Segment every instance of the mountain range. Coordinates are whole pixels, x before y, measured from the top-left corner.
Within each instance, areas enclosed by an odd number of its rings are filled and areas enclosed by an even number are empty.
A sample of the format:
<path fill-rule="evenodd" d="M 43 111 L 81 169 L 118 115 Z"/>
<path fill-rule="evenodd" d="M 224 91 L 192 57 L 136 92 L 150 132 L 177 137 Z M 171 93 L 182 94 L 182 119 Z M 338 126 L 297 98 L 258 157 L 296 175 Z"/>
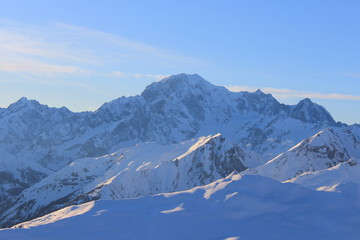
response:
<path fill-rule="evenodd" d="M 360 183 L 357 172 L 360 155 L 360 125 L 348 125 L 335 121 L 326 109 L 308 99 L 301 100 L 297 105 L 280 104 L 272 95 L 261 92 L 231 92 L 224 87 L 212 85 L 197 74 L 177 74 L 151 84 L 138 96 L 119 98 L 104 104 L 94 112 L 72 112 L 66 108 L 51 108 L 36 101 L 22 98 L 5 109 L 0 109 L 0 162 L 2 167 L 0 171 L 0 226 L 9 227 L 73 206 L 90 202 L 139 198 L 156 194 L 183 191 L 204 186 L 231 176 L 249 179 L 264 179 L 271 178 L 284 184 L 289 182 L 299 184 L 311 191 L 321 190 L 326 191 L 351 192 L 346 186 Z M 260 174 L 263 178 L 249 177 Z"/>

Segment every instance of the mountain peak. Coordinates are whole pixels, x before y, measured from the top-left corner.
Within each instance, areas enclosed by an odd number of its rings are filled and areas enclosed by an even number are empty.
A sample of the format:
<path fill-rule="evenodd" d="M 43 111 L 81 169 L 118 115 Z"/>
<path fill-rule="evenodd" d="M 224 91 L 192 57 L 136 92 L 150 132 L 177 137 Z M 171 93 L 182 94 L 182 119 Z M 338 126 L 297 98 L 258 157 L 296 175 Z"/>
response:
<path fill-rule="evenodd" d="M 323 107 L 313 102 L 308 98 L 304 98 L 306 99 L 301 100 L 293 109 L 291 116 L 294 118 L 301 120 L 305 122 L 314 123 L 323 123 L 325 122 L 330 125 L 334 125 L 336 124 L 334 120 L 328 111 Z"/>
<path fill-rule="evenodd" d="M 190 83 L 196 83 L 205 82 L 209 83 L 206 80 L 199 75 L 195 73 L 193 74 L 179 73 L 181 74 L 177 74 L 166 77 L 159 81 L 161 82 L 182 81 L 186 81 Z"/>
<path fill-rule="evenodd" d="M 23 109 L 26 108 L 39 106 L 41 104 L 38 101 L 34 100 L 29 100 L 29 99 L 25 97 L 21 97 L 19 100 L 9 105 L 8 109 L 12 112 L 18 111 Z"/>
<path fill-rule="evenodd" d="M 298 105 L 309 105 L 307 106 L 311 105 L 314 105 L 315 103 L 310 100 L 312 99 L 306 98 L 302 99 L 301 101 L 299 101 Z"/>
<path fill-rule="evenodd" d="M 38 103 L 38 101 L 31 99 L 26 98 L 28 97 L 22 97 L 13 104 L 25 104 Z"/>
<path fill-rule="evenodd" d="M 26 97 L 21 97 L 18 101 L 18 102 L 29 101 L 31 101 Z"/>
<path fill-rule="evenodd" d="M 195 87 L 200 88 L 207 87 L 213 87 L 214 85 L 207 81 L 199 75 L 195 73 L 196 74 L 191 74 L 179 73 L 181 74 L 172 75 L 163 79 L 159 82 L 153 84 L 164 84 L 171 88 L 172 90 L 176 90 L 180 88 L 187 87 L 191 87 L 191 88 Z"/>
<path fill-rule="evenodd" d="M 152 100 L 156 99 L 160 96 L 171 98 L 176 95 L 183 97 L 190 93 L 199 92 L 210 92 L 215 89 L 223 89 L 227 91 L 224 87 L 219 87 L 212 84 L 197 74 L 190 74 L 180 73 L 182 74 L 172 75 L 163 79 L 158 82 L 155 82 L 147 86 L 141 95 L 147 100 Z"/>

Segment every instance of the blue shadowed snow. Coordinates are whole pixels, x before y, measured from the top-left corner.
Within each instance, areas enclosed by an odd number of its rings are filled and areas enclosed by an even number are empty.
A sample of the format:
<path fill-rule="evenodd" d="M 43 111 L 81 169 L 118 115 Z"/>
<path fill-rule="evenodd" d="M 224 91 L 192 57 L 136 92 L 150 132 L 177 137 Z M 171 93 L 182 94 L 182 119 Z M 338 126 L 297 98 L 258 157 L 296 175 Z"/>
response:
<path fill-rule="evenodd" d="M 39 224 L 39 220 L 22 225 L 31 229 L 16 229 L 0 231 L 0 239 L 4 240 L 13 239 L 146 239 L 225 239 L 231 237 L 237 237 L 241 239 L 296 239 L 358 239 L 360 232 L 360 206 L 346 196 L 352 196 L 350 186 L 345 195 L 337 192 L 325 192 L 309 190 L 293 183 L 280 183 L 265 177 L 257 176 L 245 176 L 240 179 L 239 175 L 234 175 L 228 178 L 220 180 L 208 185 L 183 192 L 126 200 L 98 201 L 94 203 L 88 203 L 84 205 L 83 214 L 51 223 L 52 219 L 64 217 L 77 211 L 81 212 L 81 209 L 73 207 L 73 211 L 60 210 L 42 218 L 43 222 L 48 224 L 36 227 L 30 226 Z M 356 186 L 353 191 L 358 191 Z"/>

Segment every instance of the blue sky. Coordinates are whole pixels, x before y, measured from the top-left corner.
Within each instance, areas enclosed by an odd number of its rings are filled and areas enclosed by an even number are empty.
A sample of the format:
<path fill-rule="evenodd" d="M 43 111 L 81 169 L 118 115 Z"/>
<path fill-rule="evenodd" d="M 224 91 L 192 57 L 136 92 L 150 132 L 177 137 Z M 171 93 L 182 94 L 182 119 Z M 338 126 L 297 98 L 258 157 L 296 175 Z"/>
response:
<path fill-rule="evenodd" d="M 103 103 L 119 97 L 140 94 L 146 85 L 165 76 L 178 73 L 198 73 L 213 84 L 226 86 L 233 90 L 255 90 L 259 88 L 274 95 L 281 102 L 295 105 L 301 98 L 308 97 L 327 108 L 336 120 L 348 123 L 360 123 L 360 1 L 269 1 L 243 1 L 239 0 L 217 1 L 76 1 L 13 1 L 0 1 L 0 107 L 5 107 L 23 96 L 35 99 L 50 106 L 66 106 L 74 111 L 95 110 Z"/>

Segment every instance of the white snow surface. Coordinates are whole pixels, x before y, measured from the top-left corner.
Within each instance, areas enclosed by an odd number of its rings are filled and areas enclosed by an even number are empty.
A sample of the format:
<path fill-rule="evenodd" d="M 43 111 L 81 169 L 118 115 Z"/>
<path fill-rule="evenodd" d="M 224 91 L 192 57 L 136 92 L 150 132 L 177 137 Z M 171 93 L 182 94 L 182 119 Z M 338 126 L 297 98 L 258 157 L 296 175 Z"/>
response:
<path fill-rule="evenodd" d="M 332 192 L 313 191 L 291 183 L 280 183 L 271 179 L 259 176 L 249 176 L 231 175 L 225 179 L 221 179 L 208 185 L 191 189 L 186 191 L 168 194 L 161 194 L 137 199 L 119 200 L 101 200 L 84 204 L 79 206 L 70 206 L 35 220 L 17 225 L 15 229 L 1 230 L 0 235 L 1 240 L 64 239 L 191 239 L 236 239 L 259 240 L 267 239 L 316 240 L 320 239 L 335 240 L 342 239 L 357 240 L 360 233 L 360 207 L 357 201 L 342 193 Z"/>

